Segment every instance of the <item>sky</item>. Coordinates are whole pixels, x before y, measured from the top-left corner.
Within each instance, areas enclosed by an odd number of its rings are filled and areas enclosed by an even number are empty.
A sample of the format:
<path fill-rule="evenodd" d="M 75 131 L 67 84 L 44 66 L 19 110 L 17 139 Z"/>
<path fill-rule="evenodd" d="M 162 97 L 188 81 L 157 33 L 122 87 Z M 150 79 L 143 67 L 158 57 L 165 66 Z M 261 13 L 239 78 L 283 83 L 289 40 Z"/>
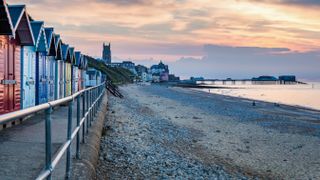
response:
<path fill-rule="evenodd" d="M 113 59 L 117 61 L 129 59 L 137 63 L 149 65 L 162 60 L 170 65 L 172 72 L 184 77 L 195 76 L 205 76 L 209 78 L 240 77 L 250 77 L 260 75 L 271 75 L 294 74 L 304 79 L 320 80 L 320 0 L 314 0 L 181 0 L 69 0 L 6 0 L 10 4 L 26 4 L 28 13 L 36 20 L 43 20 L 47 26 L 53 26 L 56 32 L 61 34 L 64 42 L 72 45 L 86 54 L 96 57 L 101 57 L 102 42 L 111 42 L 112 53 Z"/>

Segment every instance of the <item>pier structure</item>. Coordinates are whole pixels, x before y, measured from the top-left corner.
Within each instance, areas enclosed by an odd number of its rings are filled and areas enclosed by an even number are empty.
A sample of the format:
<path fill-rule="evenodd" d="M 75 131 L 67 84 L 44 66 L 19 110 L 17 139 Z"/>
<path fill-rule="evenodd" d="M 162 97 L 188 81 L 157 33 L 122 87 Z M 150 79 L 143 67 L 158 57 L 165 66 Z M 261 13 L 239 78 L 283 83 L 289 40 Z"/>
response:
<path fill-rule="evenodd" d="M 226 79 L 209 79 L 197 80 L 196 83 L 199 84 L 203 84 L 222 85 L 276 85 L 293 84 L 306 84 L 306 83 L 299 81 L 294 81 L 276 80 L 263 80 L 245 79 L 234 79 L 228 78 Z"/>

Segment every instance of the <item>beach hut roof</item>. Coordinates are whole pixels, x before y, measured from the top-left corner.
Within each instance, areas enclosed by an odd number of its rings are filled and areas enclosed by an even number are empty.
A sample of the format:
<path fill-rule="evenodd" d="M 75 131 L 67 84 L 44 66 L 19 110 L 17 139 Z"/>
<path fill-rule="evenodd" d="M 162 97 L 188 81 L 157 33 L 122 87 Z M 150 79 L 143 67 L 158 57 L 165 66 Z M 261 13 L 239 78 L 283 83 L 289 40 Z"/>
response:
<path fill-rule="evenodd" d="M 56 56 L 57 54 L 55 46 L 54 30 L 54 28 L 50 27 L 46 27 L 45 29 L 44 27 L 45 36 L 46 34 L 46 39 L 48 50 L 47 49 L 48 55 L 49 56 Z"/>
<path fill-rule="evenodd" d="M 81 52 L 80 51 L 76 51 L 75 54 L 75 65 L 80 68 L 81 68 Z"/>
<path fill-rule="evenodd" d="M 56 56 L 56 60 L 63 60 L 63 56 L 61 44 L 62 44 L 60 37 L 60 35 L 58 34 L 54 34 L 54 41 L 55 45 L 53 46 L 55 46 Z"/>
<path fill-rule="evenodd" d="M 30 45 L 28 46 L 34 45 L 34 39 L 33 34 L 31 28 L 29 17 L 27 14 L 26 10 L 25 5 L 8 5 L 9 15 L 10 13 L 11 20 L 13 27 L 14 37 L 15 37 L 20 40 L 20 44 L 23 45 Z"/>
<path fill-rule="evenodd" d="M 88 67 L 88 57 L 86 56 L 82 56 L 84 57 L 83 60 L 83 69 L 87 69 Z"/>
<path fill-rule="evenodd" d="M 69 45 L 65 44 L 62 43 L 61 46 L 63 59 L 64 61 L 71 62 L 71 53 L 70 55 Z"/>
<path fill-rule="evenodd" d="M 75 48 L 73 47 L 69 47 L 70 59 L 71 60 L 70 63 L 74 64 L 75 62 Z"/>
<path fill-rule="evenodd" d="M 11 17 L 9 13 L 9 11 L 5 0 L 0 0 L 0 35 L 14 35 L 13 31 L 13 27 Z"/>
<path fill-rule="evenodd" d="M 46 37 L 43 25 L 44 25 L 44 22 L 42 21 L 32 21 L 31 24 L 33 35 L 35 39 L 35 47 L 37 51 L 46 52 L 47 52 L 47 48 L 48 49 Z"/>

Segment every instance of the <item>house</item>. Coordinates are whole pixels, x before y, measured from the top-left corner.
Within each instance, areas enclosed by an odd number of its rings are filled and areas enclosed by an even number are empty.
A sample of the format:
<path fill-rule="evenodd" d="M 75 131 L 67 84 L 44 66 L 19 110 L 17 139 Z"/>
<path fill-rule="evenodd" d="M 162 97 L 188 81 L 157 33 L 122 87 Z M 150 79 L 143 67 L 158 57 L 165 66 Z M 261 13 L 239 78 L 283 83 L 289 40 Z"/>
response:
<path fill-rule="evenodd" d="M 158 65 L 154 65 L 150 67 L 152 76 L 156 76 L 152 78 L 154 79 L 152 80 L 157 80 L 158 76 L 159 78 L 159 82 L 165 82 L 169 81 L 169 70 L 168 65 L 163 64 L 161 60 L 160 63 Z"/>
<path fill-rule="evenodd" d="M 137 75 L 136 69 L 135 68 L 135 64 L 133 62 L 129 61 L 124 61 L 121 63 L 121 67 L 129 70 L 134 74 Z"/>
<path fill-rule="evenodd" d="M 142 65 L 137 65 L 135 68 L 138 76 L 140 80 L 140 81 L 145 82 L 153 81 L 152 80 L 152 76 L 149 69 L 146 67 Z"/>

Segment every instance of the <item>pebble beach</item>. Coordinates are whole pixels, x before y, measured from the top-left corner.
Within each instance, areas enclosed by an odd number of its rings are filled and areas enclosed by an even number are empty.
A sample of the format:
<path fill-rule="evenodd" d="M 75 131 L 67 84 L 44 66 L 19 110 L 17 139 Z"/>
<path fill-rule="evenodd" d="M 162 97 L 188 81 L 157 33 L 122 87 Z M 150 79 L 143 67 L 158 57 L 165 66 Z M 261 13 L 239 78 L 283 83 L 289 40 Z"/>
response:
<path fill-rule="evenodd" d="M 113 97 L 109 98 L 109 107 L 100 146 L 100 153 L 97 171 L 97 179 L 216 179 L 320 179 L 320 112 L 310 109 L 281 105 L 259 101 L 253 107 L 251 100 L 214 94 L 188 89 L 154 85 L 128 85 L 119 88 L 125 97 L 121 99 Z"/>

